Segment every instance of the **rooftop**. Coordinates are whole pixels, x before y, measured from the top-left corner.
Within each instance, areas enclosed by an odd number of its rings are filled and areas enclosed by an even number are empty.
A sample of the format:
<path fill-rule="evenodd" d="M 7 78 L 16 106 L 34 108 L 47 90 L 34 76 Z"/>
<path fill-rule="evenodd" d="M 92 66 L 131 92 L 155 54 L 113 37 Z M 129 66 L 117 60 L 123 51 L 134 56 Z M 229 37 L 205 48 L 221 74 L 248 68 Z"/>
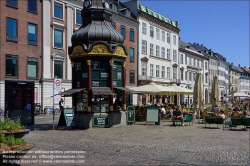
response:
<path fill-rule="evenodd" d="M 174 21 L 156 12 L 152 10 L 147 7 L 140 4 L 138 6 L 138 10 L 148 14 L 156 18 L 169 24 L 177 28 L 179 28 L 179 23 L 178 21 Z"/>

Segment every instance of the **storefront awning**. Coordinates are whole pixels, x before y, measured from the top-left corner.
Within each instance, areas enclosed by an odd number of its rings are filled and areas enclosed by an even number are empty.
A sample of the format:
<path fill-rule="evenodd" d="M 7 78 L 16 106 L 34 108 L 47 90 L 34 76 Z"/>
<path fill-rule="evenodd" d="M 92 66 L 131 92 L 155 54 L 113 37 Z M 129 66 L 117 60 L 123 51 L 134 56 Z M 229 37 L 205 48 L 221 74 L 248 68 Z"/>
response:
<path fill-rule="evenodd" d="M 63 97 L 64 96 L 65 97 L 70 96 L 75 93 L 80 92 L 83 90 L 87 89 L 85 88 L 81 88 L 83 89 L 70 89 L 65 91 L 61 93 Z"/>
<path fill-rule="evenodd" d="M 93 95 L 113 95 L 113 94 L 110 88 L 108 87 L 92 87 L 92 91 Z"/>
<path fill-rule="evenodd" d="M 131 89 L 124 87 L 114 87 L 114 89 L 118 89 L 121 90 L 126 91 L 126 94 L 140 94 L 140 93 Z"/>

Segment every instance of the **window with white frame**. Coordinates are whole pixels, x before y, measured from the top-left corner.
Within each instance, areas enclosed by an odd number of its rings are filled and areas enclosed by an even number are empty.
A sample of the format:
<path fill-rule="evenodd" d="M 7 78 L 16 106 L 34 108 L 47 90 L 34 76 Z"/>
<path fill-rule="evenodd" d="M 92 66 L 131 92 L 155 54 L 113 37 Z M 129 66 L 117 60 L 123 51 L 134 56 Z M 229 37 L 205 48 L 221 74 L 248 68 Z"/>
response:
<path fill-rule="evenodd" d="M 146 72 L 147 68 L 146 67 L 146 63 L 144 62 L 140 63 L 142 64 L 142 76 L 146 76 Z"/>
<path fill-rule="evenodd" d="M 192 74 L 193 73 L 189 72 L 189 81 L 192 81 Z"/>
<path fill-rule="evenodd" d="M 159 40 L 160 40 L 160 31 L 157 27 L 156 29 L 156 39 Z"/>
<path fill-rule="evenodd" d="M 147 27 L 146 23 L 142 22 L 142 34 L 145 34 L 146 36 Z"/>
<path fill-rule="evenodd" d="M 165 78 L 165 66 L 162 66 L 161 75 L 162 78 Z"/>
<path fill-rule="evenodd" d="M 154 27 L 150 25 L 150 36 L 153 37 L 154 37 Z"/>
<path fill-rule="evenodd" d="M 180 54 L 180 63 L 183 64 L 183 54 Z"/>
<path fill-rule="evenodd" d="M 63 4 L 58 2 L 54 1 L 54 17 L 59 19 L 63 19 Z"/>
<path fill-rule="evenodd" d="M 147 54 L 147 42 L 144 40 L 142 40 L 142 54 Z"/>
<path fill-rule="evenodd" d="M 165 47 L 161 47 L 161 58 L 165 58 Z"/>
<path fill-rule="evenodd" d="M 193 62 L 193 66 L 196 66 L 196 59 L 194 59 Z"/>
<path fill-rule="evenodd" d="M 153 77 L 154 75 L 154 65 L 152 64 L 150 64 L 150 76 Z"/>
<path fill-rule="evenodd" d="M 162 41 L 165 42 L 165 31 L 162 30 L 162 36 L 161 34 L 162 38 Z"/>
<path fill-rule="evenodd" d="M 177 79 L 177 68 L 175 67 L 173 67 L 173 79 Z"/>
<path fill-rule="evenodd" d="M 180 70 L 181 80 L 183 80 L 184 79 L 183 70 Z"/>
<path fill-rule="evenodd" d="M 189 57 L 189 65 L 191 65 L 191 57 Z"/>
<path fill-rule="evenodd" d="M 160 48 L 157 44 L 156 47 L 156 56 L 160 57 L 159 56 L 159 50 Z"/>
<path fill-rule="evenodd" d="M 156 77 L 159 77 L 159 65 L 156 65 Z"/>
<path fill-rule="evenodd" d="M 187 80 L 187 71 L 185 71 L 185 80 Z"/>
<path fill-rule="evenodd" d="M 177 46 L 176 45 L 176 35 L 173 35 L 173 45 Z"/>
<path fill-rule="evenodd" d="M 59 78 L 63 79 L 64 77 L 64 68 L 65 64 L 64 64 L 66 57 L 67 56 L 59 52 L 56 52 L 52 54 L 53 64 L 53 68 L 54 78 Z"/>
<path fill-rule="evenodd" d="M 167 59 L 170 59 L 170 49 L 167 49 Z"/>
<path fill-rule="evenodd" d="M 207 70 L 208 66 L 207 62 L 205 62 L 205 70 Z"/>
<path fill-rule="evenodd" d="M 200 67 L 200 60 L 198 60 L 197 67 Z"/>
<path fill-rule="evenodd" d="M 169 80 L 170 76 L 170 67 L 167 67 L 167 77 Z"/>
<path fill-rule="evenodd" d="M 196 77 L 196 73 L 194 71 L 193 76 L 193 81 L 195 81 Z"/>
<path fill-rule="evenodd" d="M 154 55 L 154 44 L 150 43 L 150 55 Z"/>
<path fill-rule="evenodd" d="M 173 61 L 175 61 L 176 63 L 177 59 L 177 51 L 175 50 L 173 50 Z"/>
<path fill-rule="evenodd" d="M 209 82 L 208 81 L 208 75 L 206 73 L 205 78 L 205 83 Z"/>
<path fill-rule="evenodd" d="M 202 60 L 201 62 L 201 68 L 205 67 L 204 66 L 204 64 Z"/>
<path fill-rule="evenodd" d="M 54 47 L 59 48 L 63 48 L 63 30 L 62 29 L 58 29 L 54 28 Z"/>
<path fill-rule="evenodd" d="M 167 43 L 171 44 L 170 43 L 170 34 L 171 33 L 167 32 Z"/>
<path fill-rule="evenodd" d="M 187 66 L 187 56 L 185 56 L 185 63 Z"/>

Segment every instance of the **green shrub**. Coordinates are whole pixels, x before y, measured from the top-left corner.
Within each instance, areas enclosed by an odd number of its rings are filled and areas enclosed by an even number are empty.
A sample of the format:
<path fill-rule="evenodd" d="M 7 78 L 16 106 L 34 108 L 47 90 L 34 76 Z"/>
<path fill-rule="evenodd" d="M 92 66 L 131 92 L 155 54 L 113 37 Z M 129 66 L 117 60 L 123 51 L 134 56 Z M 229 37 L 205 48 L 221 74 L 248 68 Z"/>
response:
<path fill-rule="evenodd" d="M 22 129 L 26 128 L 22 125 L 21 124 L 20 122 L 16 122 L 7 118 L 4 119 L 6 120 L 2 121 L 4 122 L 0 121 L 0 130 L 5 130 L 12 131 L 16 129 Z"/>
<path fill-rule="evenodd" d="M 6 142 L 9 146 L 13 146 L 16 147 L 17 146 L 25 143 L 24 139 L 20 138 L 16 138 L 12 135 L 9 135 L 8 137 L 7 135 Z"/>

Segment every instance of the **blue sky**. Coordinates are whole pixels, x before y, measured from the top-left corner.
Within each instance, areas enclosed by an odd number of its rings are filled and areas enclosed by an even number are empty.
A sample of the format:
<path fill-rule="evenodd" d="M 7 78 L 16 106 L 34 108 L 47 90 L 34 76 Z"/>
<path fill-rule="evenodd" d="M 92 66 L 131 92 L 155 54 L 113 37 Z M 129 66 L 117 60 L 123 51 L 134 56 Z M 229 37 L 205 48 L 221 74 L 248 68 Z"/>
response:
<path fill-rule="evenodd" d="M 151 9 L 163 15 L 172 20 L 179 21 L 180 25 L 180 37 L 182 41 L 194 43 L 193 42 L 205 45 L 209 49 L 211 49 L 215 52 L 219 53 L 225 57 L 229 63 L 233 63 L 237 67 L 239 63 L 240 65 L 250 67 L 249 40 L 250 37 L 249 32 L 249 9 L 250 7 L 249 0 L 226 0 L 214 0 L 210 1 L 196 0 L 191 1 L 185 0 L 178 0 L 174 1 L 166 0 L 157 1 L 153 0 L 139 0 L 139 3 L 146 6 Z"/>

